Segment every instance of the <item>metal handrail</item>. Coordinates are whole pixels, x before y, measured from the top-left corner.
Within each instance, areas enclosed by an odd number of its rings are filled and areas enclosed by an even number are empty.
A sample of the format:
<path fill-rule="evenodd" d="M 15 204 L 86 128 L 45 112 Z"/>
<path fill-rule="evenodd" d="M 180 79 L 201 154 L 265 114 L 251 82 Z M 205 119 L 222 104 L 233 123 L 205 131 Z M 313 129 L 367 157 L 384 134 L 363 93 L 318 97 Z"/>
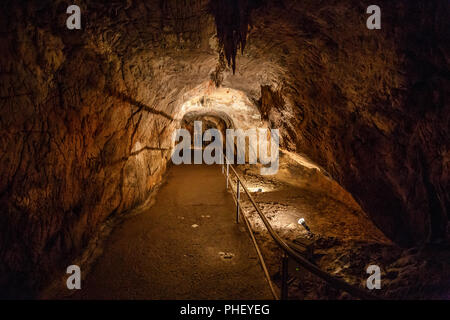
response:
<path fill-rule="evenodd" d="M 282 249 L 285 254 L 293 259 L 297 262 L 304 268 L 338 289 L 345 291 L 356 297 L 369 300 L 382 299 L 358 287 L 351 285 L 344 281 L 333 276 L 319 268 L 303 257 L 295 251 L 275 232 L 267 219 L 253 198 L 239 175 L 226 157 L 227 156 L 223 155 L 226 163 L 226 170 L 227 187 L 228 189 L 229 169 L 230 167 L 237 179 L 237 190 L 239 190 L 239 184 L 241 185 L 253 206 L 257 212 L 275 243 Z M 283 258 L 283 270 L 287 271 L 287 259 Z M 239 208 L 240 204 L 238 197 L 237 202 L 238 206 L 237 215 L 239 214 Z M 286 298 L 287 291 L 284 295 L 282 291 L 282 298 Z M 288 275 L 283 275 L 284 279 Z M 223 168 L 225 165 L 223 162 Z"/>
<path fill-rule="evenodd" d="M 271 278 L 260 249 L 255 237 L 252 229 L 250 223 L 244 213 L 241 216 L 244 221 L 255 249 L 258 257 L 260 261 L 264 274 L 268 282 L 270 290 L 275 300 L 279 300 L 280 299 L 276 291 L 272 282 Z M 243 208 L 241 207 L 241 203 L 236 195 L 232 192 L 233 199 L 234 199 L 237 205 L 237 209 L 236 222 L 239 223 L 239 208 L 244 212 Z"/>

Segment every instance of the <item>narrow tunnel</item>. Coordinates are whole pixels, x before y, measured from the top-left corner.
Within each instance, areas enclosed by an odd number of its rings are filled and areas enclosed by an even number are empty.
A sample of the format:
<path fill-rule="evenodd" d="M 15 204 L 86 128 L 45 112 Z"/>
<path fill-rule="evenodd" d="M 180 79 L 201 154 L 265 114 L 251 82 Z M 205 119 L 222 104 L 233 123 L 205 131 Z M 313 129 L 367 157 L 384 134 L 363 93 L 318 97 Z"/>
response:
<path fill-rule="evenodd" d="M 112 1 L 78 0 L 82 28 L 69 28 L 69 4 L 64 1 L 4 1 L 0 5 L 1 36 L 0 87 L 0 299 L 319 299 L 450 299 L 449 167 L 450 6 L 447 0 L 417 2 L 378 0 L 382 12 L 381 29 L 368 29 L 367 4 L 356 0 L 317 1 L 273 0 Z M 216 129 L 222 139 L 215 164 L 194 164 L 195 138 L 199 134 L 202 156 L 209 143 L 204 133 Z M 233 157 L 228 157 L 228 134 L 237 131 L 258 133 L 255 148 L 250 137 L 244 138 L 244 162 L 238 163 L 239 140 L 230 139 Z M 174 137 L 183 128 L 189 135 L 189 163 L 177 164 L 173 159 L 180 141 Z M 68 290 L 68 267 L 76 265 L 81 269 L 83 290 Z M 365 286 L 370 265 L 380 268 L 382 289 L 370 290 Z M 251 161 L 253 151 L 258 161 L 269 147 L 271 162 Z M 262 173 L 276 161 L 276 170 L 270 174 Z"/>

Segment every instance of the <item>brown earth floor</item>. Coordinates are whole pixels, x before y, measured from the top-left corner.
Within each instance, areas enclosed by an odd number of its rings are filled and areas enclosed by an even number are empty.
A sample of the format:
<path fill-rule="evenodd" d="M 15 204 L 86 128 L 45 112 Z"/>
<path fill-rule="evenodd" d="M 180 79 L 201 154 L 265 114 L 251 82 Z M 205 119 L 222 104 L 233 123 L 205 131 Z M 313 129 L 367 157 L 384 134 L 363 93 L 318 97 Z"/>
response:
<path fill-rule="evenodd" d="M 231 196 L 225 189 L 225 178 L 221 175 L 219 166 L 191 165 L 171 166 L 166 176 L 166 180 L 158 192 L 154 205 L 140 214 L 128 218 L 115 228 L 106 242 L 103 254 L 96 260 L 86 278 L 82 283 L 82 289 L 71 295 L 72 299 L 272 299 L 270 290 L 249 237 L 242 225 L 237 225 L 234 220 L 235 206 Z"/>

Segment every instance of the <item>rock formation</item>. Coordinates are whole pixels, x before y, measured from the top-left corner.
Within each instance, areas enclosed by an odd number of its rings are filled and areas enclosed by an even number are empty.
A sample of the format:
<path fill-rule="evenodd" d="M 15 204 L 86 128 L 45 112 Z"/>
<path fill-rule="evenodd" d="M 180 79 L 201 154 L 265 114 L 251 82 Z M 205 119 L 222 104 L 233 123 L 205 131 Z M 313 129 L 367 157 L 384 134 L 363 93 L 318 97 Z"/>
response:
<path fill-rule="evenodd" d="M 178 1 L 79 1 L 82 14 L 82 30 L 66 29 L 67 1 L 5 1 L 1 4 L 0 117 L 0 282 L 4 296 L 30 294 L 47 281 L 54 270 L 61 270 L 80 252 L 105 219 L 112 215 L 127 211 L 145 200 L 162 177 L 169 162 L 172 133 L 184 116 L 182 105 L 192 98 L 213 95 L 216 90 L 232 89 L 242 95 L 272 128 L 281 129 L 283 148 L 309 156 L 352 195 L 380 229 L 399 244 L 411 245 L 440 240 L 446 236 L 450 204 L 449 165 L 449 82 L 450 8 L 448 1 L 377 1 L 383 12 L 381 30 L 368 30 L 366 8 L 358 1 L 283 0 L 245 1 L 247 7 L 227 7 L 224 1 L 212 1 L 229 9 L 224 22 L 211 12 L 211 4 L 206 0 Z M 233 27 L 240 32 L 237 40 L 228 38 L 234 29 L 224 28 L 237 14 L 240 21 Z"/>

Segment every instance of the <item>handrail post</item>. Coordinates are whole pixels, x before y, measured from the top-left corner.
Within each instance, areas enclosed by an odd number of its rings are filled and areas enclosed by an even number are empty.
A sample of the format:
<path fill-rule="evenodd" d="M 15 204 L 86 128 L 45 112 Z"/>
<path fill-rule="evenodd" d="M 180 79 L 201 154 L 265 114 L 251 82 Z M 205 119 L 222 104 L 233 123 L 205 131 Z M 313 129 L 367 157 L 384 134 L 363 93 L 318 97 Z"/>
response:
<path fill-rule="evenodd" d="M 281 300 L 287 300 L 288 298 L 288 282 L 287 284 L 288 278 L 288 255 L 284 252 L 283 251 L 282 264 L 282 275 L 281 294 Z"/>
<path fill-rule="evenodd" d="M 225 164 L 226 158 L 224 154 L 222 152 L 222 167 L 221 165 L 222 174 L 224 174 L 225 168 Z"/>
<path fill-rule="evenodd" d="M 227 160 L 227 164 L 226 177 L 226 186 L 228 190 L 229 180 L 228 182 L 229 176 L 229 164 Z"/>
<path fill-rule="evenodd" d="M 237 181 L 237 195 L 236 199 L 237 197 L 236 205 L 237 203 L 236 216 L 236 223 L 239 223 L 239 209 L 240 193 L 240 182 L 238 178 Z"/>

